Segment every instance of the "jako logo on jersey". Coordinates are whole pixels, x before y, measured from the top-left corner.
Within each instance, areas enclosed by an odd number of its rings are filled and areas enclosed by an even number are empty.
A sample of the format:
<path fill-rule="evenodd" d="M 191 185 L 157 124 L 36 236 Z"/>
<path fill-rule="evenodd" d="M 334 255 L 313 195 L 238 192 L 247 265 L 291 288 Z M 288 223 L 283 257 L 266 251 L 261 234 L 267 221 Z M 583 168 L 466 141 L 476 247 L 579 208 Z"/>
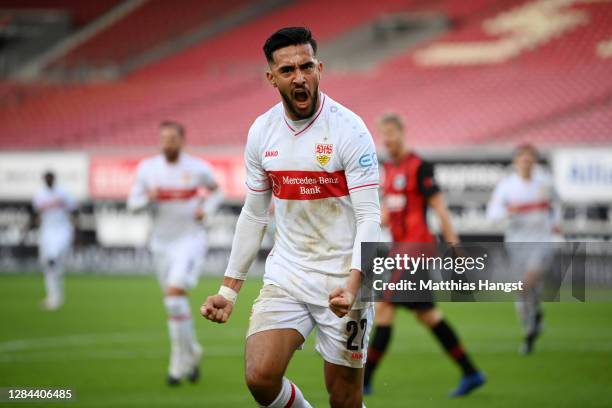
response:
<path fill-rule="evenodd" d="M 363 357 L 363 353 L 361 352 L 353 352 L 351 355 L 351 359 L 356 360 L 361 360 Z"/>
<path fill-rule="evenodd" d="M 278 150 L 273 150 L 269 151 L 265 151 L 264 156 L 265 158 L 270 157 L 277 157 L 278 155 Z"/>
<path fill-rule="evenodd" d="M 316 144 L 315 149 L 315 153 L 317 161 L 320 165 L 325 166 L 331 160 L 331 156 L 333 152 L 333 144 Z"/>
<path fill-rule="evenodd" d="M 372 166 L 376 167 L 378 166 L 378 162 L 377 158 L 376 153 L 367 153 L 362 155 L 359 159 L 359 163 L 361 167 L 372 167 Z"/>

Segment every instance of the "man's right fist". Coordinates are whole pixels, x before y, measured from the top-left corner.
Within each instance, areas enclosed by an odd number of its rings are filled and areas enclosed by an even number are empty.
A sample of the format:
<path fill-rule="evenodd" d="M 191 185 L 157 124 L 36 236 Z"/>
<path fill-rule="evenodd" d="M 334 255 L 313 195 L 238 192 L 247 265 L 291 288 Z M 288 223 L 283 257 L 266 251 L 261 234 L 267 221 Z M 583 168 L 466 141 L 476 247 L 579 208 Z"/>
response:
<path fill-rule="evenodd" d="M 232 312 L 233 308 L 233 303 L 220 294 L 216 294 L 208 297 L 201 307 L 200 312 L 202 316 L 211 321 L 219 323 L 225 323 L 229 318 Z"/>

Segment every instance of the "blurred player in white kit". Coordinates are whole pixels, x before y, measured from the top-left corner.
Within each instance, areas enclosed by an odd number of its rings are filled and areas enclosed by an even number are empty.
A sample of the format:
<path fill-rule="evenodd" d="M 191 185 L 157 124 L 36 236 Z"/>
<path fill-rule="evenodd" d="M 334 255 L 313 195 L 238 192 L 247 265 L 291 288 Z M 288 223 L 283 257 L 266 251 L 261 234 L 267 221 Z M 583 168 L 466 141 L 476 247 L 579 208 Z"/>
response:
<path fill-rule="evenodd" d="M 504 238 L 510 258 L 512 269 L 523 281 L 525 290 L 521 293 L 521 300 L 515 304 L 524 329 L 525 336 L 520 351 L 526 355 L 533 351 L 535 341 L 541 332 L 543 314 L 539 299 L 542 275 L 551 267 L 554 253 L 554 242 L 560 234 L 560 203 L 553 187 L 553 180 L 549 173 L 537 165 L 538 151 L 532 146 L 527 144 L 517 147 L 513 160 L 514 172 L 499 182 L 494 191 L 487 209 L 487 217 L 492 220 L 500 220 L 506 218 L 508 222 Z"/>
<path fill-rule="evenodd" d="M 316 349 L 323 358 L 325 382 L 331 407 L 362 408 L 363 366 L 366 358 L 368 335 L 373 320 L 373 309 L 370 303 L 361 301 L 358 294 L 361 281 L 361 242 L 378 241 L 380 236 L 379 176 L 375 150 L 371 135 L 360 117 L 318 90 L 322 67 L 316 56 L 316 43 L 308 29 L 301 27 L 279 29 L 266 40 L 264 50 L 269 66 L 266 76 L 271 85 L 280 92 L 281 101 L 256 119 L 249 131 L 245 152 L 247 196 L 237 224 L 229 262 L 219 294 L 207 298 L 200 311 L 208 319 L 222 324 L 229 319 L 239 291 L 250 266 L 258 251 L 268 222 L 268 209 L 273 196 L 276 227 L 275 244 L 266 261 L 263 287 L 253 306 L 246 344 L 246 383 L 259 406 L 294 408 L 311 407 L 296 384 L 285 377 L 285 371 L 293 354 L 316 327 Z"/>
<path fill-rule="evenodd" d="M 195 336 L 187 292 L 196 285 L 206 252 L 207 238 L 203 222 L 215 212 L 223 199 L 223 194 L 216 182 L 210 166 L 205 162 L 182 152 L 185 139 L 185 129 L 179 122 L 163 121 L 159 129 L 162 154 L 143 160 L 139 165 L 135 182 L 129 196 L 127 204 L 129 210 L 136 211 L 149 208 L 153 215 L 153 228 L 148 245 L 153 254 L 159 281 L 164 293 L 164 302 L 168 318 L 168 327 L 171 343 L 171 350 L 167 381 L 169 385 L 177 385 L 185 378 L 194 383 L 199 377 L 199 365 L 202 349 Z M 210 192 L 205 201 L 201 195 L 203 188 Z"/>
<path fill-rule="evenodd" d="M 77 215 L 77 204 L 70 194 L 56 184 L 54 172 L 48 171 L 43 175 L 44 185 L 33 197 L 32 206 L 34 213 L 28 228 L 33 228 L 38 222 L 39 226 L 38 244 L 39 248 L 39 258 L 43 269 L 46 292 L 46 297 L 43 301 L 43 307 L 48 310 L 56 310 L 61 307 L 64 301 L 64 264 L 73 242 L 75 234 Z"/>

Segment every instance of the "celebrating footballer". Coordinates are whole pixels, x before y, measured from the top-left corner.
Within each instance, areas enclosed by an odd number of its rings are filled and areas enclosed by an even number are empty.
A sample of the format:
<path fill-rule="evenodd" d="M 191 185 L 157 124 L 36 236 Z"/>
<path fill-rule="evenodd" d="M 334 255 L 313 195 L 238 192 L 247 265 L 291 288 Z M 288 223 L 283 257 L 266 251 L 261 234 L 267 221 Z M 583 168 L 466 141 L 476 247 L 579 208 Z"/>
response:
<path fill-rule="evenodd" d="M 248 133 L 245 152 L 247 196 L 237 223 L 228 266 L 218 294 L 208 297 L 201 308 L 202 316 L 221 324 L 228 320 L 250 266 L 258 251 L 268 222 L 268 208 L 272 199 L 277 232 L 275 244 L 266 261 L 263 286 L 254 304 L 246 341 L 246 381 L 251 394 L 261 407 L 311 407 L 300 389 L 284 375 L 293 353 L 300 348 L 309 334 L 316 328 L 316 348 L 323 358 L 326 387 L 331 407 L 362 407 L 363 370 L 373 313 L 372 305 L 358 300 L 361 277 L 361 241 L 378 241 L 380 233 L 379 177 L 374 144 L 369 131 L 360 117 L 318 89 L 324 65 L 317 58 L 317 43 L 307 28 L 291 27 L 278 30 L 267 39 L 263 48 L 268 64 L 266 79 L 280 93 L 281 101 L 255 120 Z"/>

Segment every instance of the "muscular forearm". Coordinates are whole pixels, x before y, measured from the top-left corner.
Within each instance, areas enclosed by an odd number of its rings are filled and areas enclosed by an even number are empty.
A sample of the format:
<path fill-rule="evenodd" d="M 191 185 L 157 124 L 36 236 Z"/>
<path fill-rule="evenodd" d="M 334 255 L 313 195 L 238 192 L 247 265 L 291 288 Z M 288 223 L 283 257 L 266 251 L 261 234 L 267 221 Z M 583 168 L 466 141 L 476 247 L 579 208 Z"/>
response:
<path fill-rule="evenodd" d="M 355 297 L 361 285 L 362 278 L 361 273 L 361 271 L 357 269 L 351 269 L 350 272 L 346 287 Z"/>
<path fill-rule="evenodd" d="M 225 276 L 223 280 L 223 281 L 222 285 L 227 287 L 233 290 L 238 294 L 240 290 L 244 282 L 245 281 Z"/>
<path fill-rule="evenodd" d="M 452 225 L 450 218 L 450 214 L 447 207 L 443 197 L 441 193 L 438 193 L 430 197 L 428 204 L 434 209 L 438 218 L 442 235 L 444 241 L 450 244 L 454 244 L 459 243 L 459 239 Z"/>
<path fill-rule="evenodd" d="M 459 238 L 454 229 L 450 220 L 448 213 L 447 212 L 444 216 L 440 216 L 441 231 L 444 241 L 450 244 L 455 244 L 459 243 Z"/>

